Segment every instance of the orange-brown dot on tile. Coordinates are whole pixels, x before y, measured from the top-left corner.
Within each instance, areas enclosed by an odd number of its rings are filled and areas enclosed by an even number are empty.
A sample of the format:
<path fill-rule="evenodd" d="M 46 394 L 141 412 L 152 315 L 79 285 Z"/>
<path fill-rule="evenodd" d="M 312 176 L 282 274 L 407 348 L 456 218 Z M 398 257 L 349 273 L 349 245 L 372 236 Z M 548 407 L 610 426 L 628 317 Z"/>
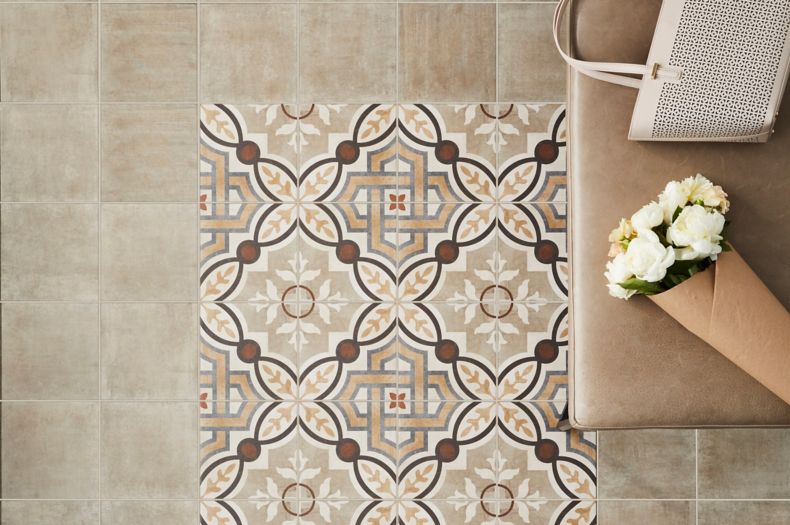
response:
<path fill-rule="evenodd" d="M 259 245 L 254 241 L 248 240 L 240 243 L 237 248 L 236 253 L 239 260 L 242 264 L 251 264 L 257 261 L 261 254 L 261 250 Z"/>
<path fill-rule="evenodd" d="M 535 350 L 535 355 L 538 362 L 545 364 L 553 362 L 559 356 L 559 349 L 557 343 L 551 340 L 545 339 L 537 343 Z"/>
<path fill-rule="evenodd" d="M 436 355 L 439 360 L 444 363 L 452 363 L 456 361 L 460 354 L 459 347 L 454 341 L 445 339 L 439 342 L 436 347 L 435 352 Z"/>
<path fill-rule="evenodd" d="M 350 164 L 356 161 L 359 157 L 360 151 L 358 145 L 352 141 L 346 140 L 337 145 L 336 152 L 336 156 L 342 164 Z"/>
<path fill-rule="evenodd" d="M 454 142 L 447 140 L 443 140 L 439 142 L 435 148 L 435 154 L 437 159 L 444 164 L 452 164 L 459 158 L 459 148 Z"/>
<path fill-rule="evenodd" d="M 341 262 L 348 264 L 352 264 L 356 262 L 360 255 L 360 248 L 354 241 L 348 240 L 344 240 L 339 242 L 336 248 L 336 255 Z"/>
<path fill-rule="evenodd" d="M 460 253 L 458 244 L 451 240 L 444 240 L 438 244 L 435 250 L 435 255 L 439 263 L 444 264 L 450 264 L 457 260 Z"/>
<path fill-rule="evenodd" d="M 255 164 L 260 159 L 260 149 L 258 145 L 251 141 L 244 141 L 237 146 L 236 153 L 238 160 L 243 163 L 249 165 Z"/>
<path fill-rule="evenodd" d="M 556 460 L 559 456 L 559 447 L 555 442 L 549 439 L 542 439 L 535 445 L 535 453 L 537 458 L 544 463 L 550 463 Z"/>
<path fill-rule="evenodd" d="M 237 344 L 237 355 L 242 362 L 248 363 L 252 363 L 257 361 L 261 354 L 261 350 L 260 346 L 255 340 L 246 339 Z"/>
<path fill-rule="evenodd" d="M 559 248 L 553 241 L 547 240 L 542 240 L 537 243 L 535 247 L 535 256 L 538 261 L 544 264 L 550 264 L 555 262 L 559 255 Z"/>
<path fill-rule="evenodd" d="M 237 453 L 241 460 L 247 462 L 255 461 L 260 456 L 261 450 L 261 446 L 259 442 L 252 438 L 246 438 L 240 442 L 237 448 Z"/>
<path fill-rule="evenodd" d="M 536 145 L 534 154 L 538 161 L 544 164 L 549 164 L 555 161 L 559 155 L 559 147 L 553 140 L 543 140 Z"/>
<path fill-rule="evenodd" d="M 360 457 L 360 448 L 358 443 L 352 439 L 348 438 L 343 438 L 336 444 L 336 453 L 339 459 L 345 462 L 354 462 Z"/>
<path fill-rule="evenodd" d="M 345 339 L 338 344 L 336 350 L 336 355 L 341 362 L 346 363 L 352 363 L 359 357 L 360 353 L 359 344 L 351 339 Z"/>
<path fill-rule="evenodd" d="M 446 438 L 439 441 L 436 446 L 435 453 L 440 462 L 452 462 L 458 457 L 460 450 L 459 444 L 454 440 L 450 438 Z"/>

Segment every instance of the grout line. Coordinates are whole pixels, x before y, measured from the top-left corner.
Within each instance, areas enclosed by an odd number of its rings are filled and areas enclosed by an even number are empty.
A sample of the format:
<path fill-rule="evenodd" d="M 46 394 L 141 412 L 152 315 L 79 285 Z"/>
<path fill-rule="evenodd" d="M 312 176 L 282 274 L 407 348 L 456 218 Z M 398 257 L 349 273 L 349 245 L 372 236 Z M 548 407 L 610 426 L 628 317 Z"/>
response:
<path fill-rule="evenodd" d="M 102 144 L 102 58 L 102 1 L 98 0 L 96 4 L 97 62 L 97 135 L 98 161 L 97 171 L 98 175 L 97 188 L 97 245 L 98 249 L 97 266 L 97 287 L 98 313 L 97 320 L 98 326 L 97 343 L 98 353 L 99 399 L 97 456 L 97 465 L 98 475 L 97 479 L 99 500 L 103 497 L 104 489 L 102 481 L 102 435 L 104 399 L 103 382 L 103 369 L 102 322 L 103 308 L 102 304 L 103 288 L 102 261 L 102 216 L 103 206 L 102 181 L 103 177 L 102 168 L 103 153 Z M 99 508 L 99 525 L 103 525 L 103 514 L 100 503 Z"/>
<path fill-rule="evenodd" d="M 196 406 L 196 471 L 195 475 L 196 487 L 196 495 L 198 499 L 197 510 L 198 523 L 202 522 L 200 501 L 201 495 L 201 485 L 200 481 L 201 465 L 201 411 L 200 402 L 201 380 L 201 306 L 198 302 L 195 309 L 196 321 L 196 368 L 195 372 L 196 388 L 196 398 L 198 402 Z M 196 13 L 196 120 L 193 124 L 196 128 L 196 180 L 195 189 L 197 202 L 200 202 L 201 186 L 201 160 L 200 155 L 201 133 L 200 129 L 201 111 L 200 101 L 202 97 L 201 84 L 202 75 L 201 60 L 202 56 L 201 49 L 201 43 L 202 5 L 201 0 L 197 0 Z M 201 215 L 200 204 L 196 210 L 196 257 L 195 294 L 196 299 L 200 301 L 201 245 Z"/>
<path fill-rule="evenodd" d="M 193 106 L 195 101 L 152 101 L 100 101 L 88 102 L 78 101 L 74 102 L 64 101 L 0 101 L 0 106 L 32 105 L 37 106 L 94 106 L 98 104 L 104 106 Z M 436 106 L 449 106 L 475 104 L 498 104 L 497 100 L 468 100 L 464 101 L 452 100 L 402 100 L 373 99 L 354 101 L 353 99 L 340 101 L 332 99 L 325 99 L 312 101 L 317 104 L 333 104 L 356 105 L 383 104 L 420 104 Z M 551 104 L 564 105 L 566 101 L 560 100 L 537 100 L 505 99 L 498 102 L 505 103 L 539 105 L 547 105 Z M 207 104 L 220 103 L 237 106 L 262 104 L 260 100 L 247 101 L 243 100 L 215 101 L 198 99 L 197 104 Z M 266 102 L 272 104 L 293 104 L 293 100 L 288 101 L 271 99 Z M 65 5 L 61 1 L 58 5 Z"/>
<path fill-rule="evenodd" d="M 699 444 L 699 430 L 695 428 L 695 525 L 698 525 L 699 519 Z"/>

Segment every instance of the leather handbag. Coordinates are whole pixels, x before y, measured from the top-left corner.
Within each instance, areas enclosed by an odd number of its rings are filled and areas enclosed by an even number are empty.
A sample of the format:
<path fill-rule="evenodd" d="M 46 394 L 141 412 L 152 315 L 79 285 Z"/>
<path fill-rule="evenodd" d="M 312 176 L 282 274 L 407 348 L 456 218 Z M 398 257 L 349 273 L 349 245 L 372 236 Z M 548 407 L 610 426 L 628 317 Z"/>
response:
<path fill-rule="evenodd" d="M 559 0 L 554 16 L 554 37 L 556 46 L 568 64 L 580 72 L 593 78 L 637 89 L 638 93 L 629 130 L 629 139 L 656 141 L 767 142 L 772 134 L 788 76 L 790 15 L 790 0 L 663 0 L 646 65 L 587 61 L 573 58 L 563 51 L 558 37 L 568 0 Z"/>

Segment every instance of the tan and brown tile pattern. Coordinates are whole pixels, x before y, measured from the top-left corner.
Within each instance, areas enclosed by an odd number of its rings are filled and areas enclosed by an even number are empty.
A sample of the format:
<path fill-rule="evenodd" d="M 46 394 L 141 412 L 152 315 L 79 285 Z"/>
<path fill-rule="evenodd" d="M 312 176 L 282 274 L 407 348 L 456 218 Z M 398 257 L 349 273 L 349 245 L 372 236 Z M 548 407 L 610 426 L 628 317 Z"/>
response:
<path fill-rule="evenodd" d="M 314 519 L 310 514 L 353 522 L 449 523 L 455 515 L 506 522 L 539 514 L 556 523 L 592 523 L 595 519 L 595 435 L 560 432 L 556 427 L 565 393 L 565 357 L 568 335 L 564 184 L 565 115 L 559 104 L 386 105 L 213 105 L 201 107 L 201 301 L 202 497 L 204 522 L 253 523 L 260 519 Z M 509 140 L 530 146 L 505 149 Z M 254 507 L 241 502 L 263 500 Z"/>
<path fill-rule="evenodd" d="M 0 509 L 1 525 L 250 524 L 551 525 L 790 523 L 786 430 L 637 432 L 618 435 L 559 431 L 558 425 L 567 395 L 566 357 L 568 342 L 564 69 L 547 38 L 554 2 L 499 0 L 466 2 L 291 0 L 80 1 L 0 0 Z"/>

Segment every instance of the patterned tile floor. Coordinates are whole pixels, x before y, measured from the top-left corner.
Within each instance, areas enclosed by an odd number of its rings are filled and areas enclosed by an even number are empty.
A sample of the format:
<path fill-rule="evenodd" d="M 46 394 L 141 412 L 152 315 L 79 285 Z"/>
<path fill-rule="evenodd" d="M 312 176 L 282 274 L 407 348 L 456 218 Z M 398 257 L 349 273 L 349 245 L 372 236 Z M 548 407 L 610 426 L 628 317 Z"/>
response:
<path fill-rule="evenodd" d="M 565 197 L 565 111 L 559 104 L 399 105 L 216 105 L 201 107 L 201 449 L 201 518 L 205 524 L 270 522 L 429 523 L 592 523 L 595 519 L 595 434 L 556 430 L 566 393 L 567 313 L 567 272 Z"/>

